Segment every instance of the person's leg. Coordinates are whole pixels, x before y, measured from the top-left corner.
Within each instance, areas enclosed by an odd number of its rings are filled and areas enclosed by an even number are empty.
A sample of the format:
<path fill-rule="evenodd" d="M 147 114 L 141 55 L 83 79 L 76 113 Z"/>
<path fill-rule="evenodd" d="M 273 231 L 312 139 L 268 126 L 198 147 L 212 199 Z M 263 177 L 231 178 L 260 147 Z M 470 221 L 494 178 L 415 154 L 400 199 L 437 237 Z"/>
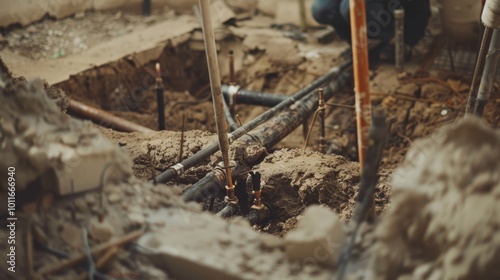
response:
<path fill-rule="evenodd" d="M 339 9 L 340 5 L 343 0 L 314 0 L 312 7 L 312 14 L 314 18 L 318 23 L 330 25 L 334 27 L 339 37 L 345 40 L 350 40 L 350 35 L 349 22 L 344 19 L 340 13 Z"/>

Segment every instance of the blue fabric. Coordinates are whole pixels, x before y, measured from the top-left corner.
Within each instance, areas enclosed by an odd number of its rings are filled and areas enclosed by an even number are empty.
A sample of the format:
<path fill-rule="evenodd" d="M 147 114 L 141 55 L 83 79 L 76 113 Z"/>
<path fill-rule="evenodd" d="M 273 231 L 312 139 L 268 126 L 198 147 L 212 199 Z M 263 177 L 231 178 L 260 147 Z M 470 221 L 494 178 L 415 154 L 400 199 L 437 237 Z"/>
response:
<path fill-rule="evenodd" d="M 430 7 L 429 0 L 366 0 L 367 30 L 368 37 L 389 41 L 394 35 L 394 18 L 393 13 L 394 9 L 402 6 L 405 10 L 405 40 L 407 44 L 414 45 L 424 36 L 430 14 Z M 342 39 L 350 41 L 350 37 L 349 0 L 313 0 L 312 12 L 313 16 L 318 23 L 332 25 Z"/>

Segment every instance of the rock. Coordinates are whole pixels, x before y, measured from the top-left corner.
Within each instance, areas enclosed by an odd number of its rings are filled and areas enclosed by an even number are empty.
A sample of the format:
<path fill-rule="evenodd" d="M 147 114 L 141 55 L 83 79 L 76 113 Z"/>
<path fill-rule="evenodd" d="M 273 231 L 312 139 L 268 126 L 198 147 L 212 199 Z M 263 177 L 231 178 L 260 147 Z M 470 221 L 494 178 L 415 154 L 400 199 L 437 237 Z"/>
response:
<path fill-rule="evenodd" d="M 260 236 L 261 246 L 263 248 L 271 249 L 278 248 L 284 245 L 284 244 L 283 240 L 275 236 L 266 234 L 264 234 Z"/>
<path fill-rule="evenodd" d="M 84 199 L 78 199 L 76 200 L 75 201 L 75 205 L 77 210 L 81 212 L 85 212 L 89 209 L 87 203 Z"/>
<path fill-rule="evenodd" d="M 289 260 L 294 261 L 298 260 L 302 261 L 312 258 L 319 264 L 330 266 L 335 264 L 339 257 L 346 239 L 346 236 L 343 230 L 343 225 L 336 214 L 330 209 L 326 207 L 315 206 L 311 206 L 306 209 L 302 218 L 297 224 L 297 228 L 289 232 L 284 238 L 285 244 L 286 254 Z"/>
<path fill-rule="evenodd" d="M 145 223 L 145 218 L 143 214 L 139 213 L 133 213 L 128 216 L 128 220 L 129 219 L 131 225 L 141 225 Z"/>
<path fill-rule="evenodd" d="M 62 229 L 61 238 L 69 245 L 74 248 L 78 249 L 82 249 L 82 233 L 81 229 L 71 224 L 66 223 L 62 225 Z"/>
<path fill-rule="evenodd" d="M 108 195 L 108 201 L 113 204 L 118 202 L 121 201 L 123 197 L 122 194 L 121 194 L 117 192 L 114 192 Z"/>
<path fill-rule="evenodd" d="M 115 234 L 115 228 L 110 224 L 108 220 L 103 220 L 103 222 L 100 222 L 95 218 L 91 220 L 89 228 L 89 232 L 91 237 L 97 241 L 101 242 L 105 242 L 110 240 Z"/>

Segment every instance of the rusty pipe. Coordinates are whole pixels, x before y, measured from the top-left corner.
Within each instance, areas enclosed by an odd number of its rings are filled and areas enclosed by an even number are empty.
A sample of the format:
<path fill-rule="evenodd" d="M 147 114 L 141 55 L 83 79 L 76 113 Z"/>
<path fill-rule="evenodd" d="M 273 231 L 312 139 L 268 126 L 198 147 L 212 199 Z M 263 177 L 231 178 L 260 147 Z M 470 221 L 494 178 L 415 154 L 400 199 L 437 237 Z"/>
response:
<path fill-rule="evenodd" d="M 70 99 L 69 104 L 67 110 L 70 115 L 88 119 L 101 126 L 110 128 L 114 130 L 125 132 L 138 132 L 147 133 L 154 132 L 154 130 L 148 128 L 116 116 L 104 111 L 88 105 L 82 103 L 75 100 Z"/>
<path fill-rule="evenodd" d="M 352 52 L 354 76 L 356 112 L 357 133 L 358 143 L 358 153 L 360 166 L 361 170 L 364 166 L 365 157 L 368 144 L 368 130 L 371 120 L 371 107 L 369 87 L 369 68 L 368 53 L 367 30 L 365 0 L 349 0 L 350 10 L 351 33 L 352 43 Z"/>
<path fill-rule="evenodd" d="M 488 101 L 492 91 L 495 78 L 497 72 L 500 59 L 500 29 L 495 29 L 493 32 L 493 36 L 486 59 L 484 70 L 479 88 L 476 102 L 475 107 L 474 114 L 480 117 L 482 117 L 484 109 Z"/>
<path fill-rule="evenodd" d="M 155 88 L 157 100 L 158 122 L 158 130 L 164 130 L 166 129 L 165 118 L 165 113 L 164 94 L 163 81 L 161 75 L 161 71 L 160 64 L 156 63 L 155 67 L 157 76 L 156 77 L 156 81 Z"/>

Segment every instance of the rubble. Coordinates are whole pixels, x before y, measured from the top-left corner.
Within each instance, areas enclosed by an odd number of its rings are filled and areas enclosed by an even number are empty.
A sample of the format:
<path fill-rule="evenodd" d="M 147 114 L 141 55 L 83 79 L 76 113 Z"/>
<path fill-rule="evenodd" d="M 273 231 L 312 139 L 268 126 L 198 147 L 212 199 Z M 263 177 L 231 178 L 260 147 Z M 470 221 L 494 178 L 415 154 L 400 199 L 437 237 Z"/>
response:
<path fill-rule="evenodd" d="M 374 255 L 371 266 L 379 279 L 398 279 L 404 275 L 413 279 L 495 279 L 499 277 L 500 271 L 497 265 L 500 261 L 500 240 L 496 231 L 500 225 L 499 211 L 500 177 L 500 165 L 498 161 L 500 154 L 500 133 L 490 128 L 480 120 L 470 117 L 443 128 L 428 138 L 416 141 L 408 153 L 403 166 L 397 169 L 393 176 L 393 189 L 391 210 L 381 221 L 376 230 L 376 242 L 370 250 Z"/>
<path fill-rule="evenodd" d="M 296 228 L 286 234 L 284 238 L 286 253 L 289 260 L 296 261 L 294 260 L 302 261 L 309 259 L 315 260 L 319 264 L 329 267 L 335 266 L 342 251 L 342 246 L 346 240 L 346 235 L 343 229 L 343 224 L 335 213 L 326 207 L 314 206 L 310 206 L 304 212 L 298 223 Z"/>

